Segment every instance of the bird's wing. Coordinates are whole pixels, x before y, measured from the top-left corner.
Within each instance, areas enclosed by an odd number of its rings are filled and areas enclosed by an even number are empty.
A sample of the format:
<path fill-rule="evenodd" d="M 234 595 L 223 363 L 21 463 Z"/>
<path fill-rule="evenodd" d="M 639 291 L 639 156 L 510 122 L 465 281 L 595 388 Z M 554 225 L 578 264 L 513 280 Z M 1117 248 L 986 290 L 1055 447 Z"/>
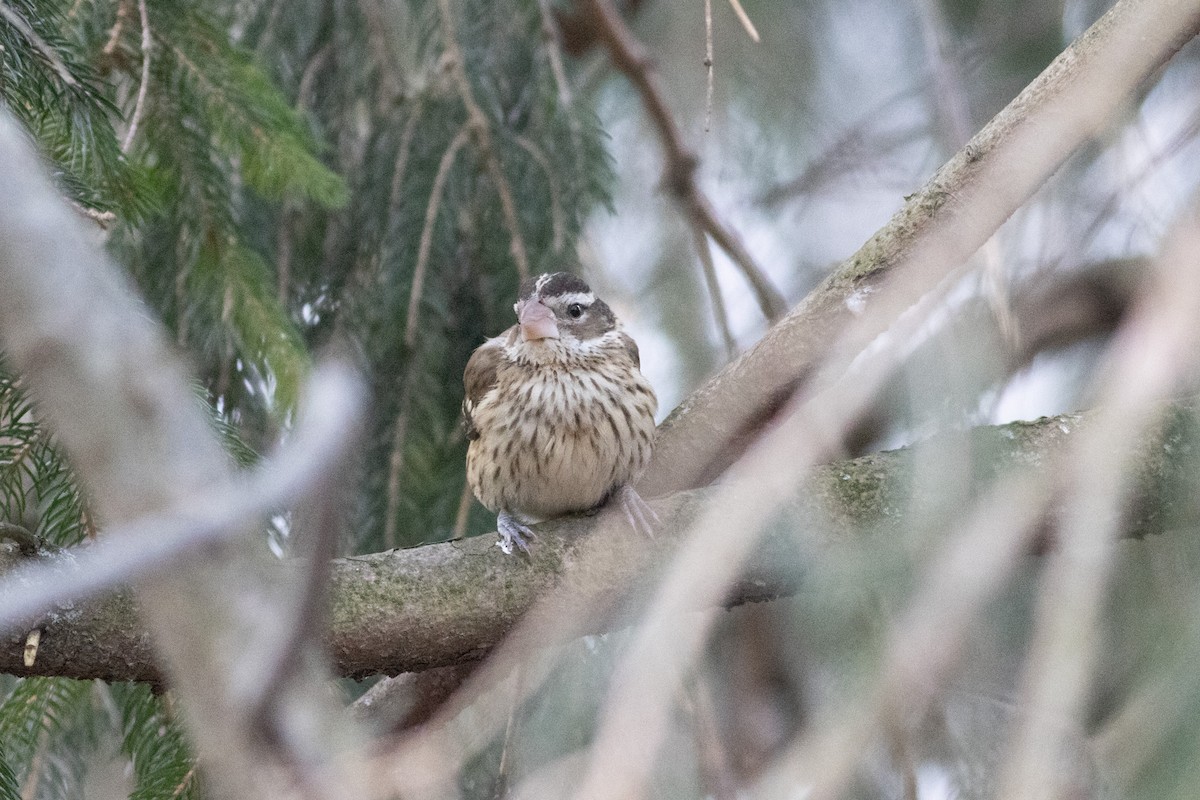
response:
<path fill-rule="evenodd" d="M 623 331 L 620 331 L 619 338 L 623 347 L 631 359 L 635 367 L 640 370 L 640 356 L 638 346 L 633 338 Z"/>
<path fill-rule="evenodd" d="M 473 352 L 465 369 L 463 378 L 465 391 L 462 409 L 468 440 L 473 440 L 479 438 L 479 432 L 474 423 L 474 412 L 478 405 L 486 395 L 496 384 L 498 370 L 504 359 L 503 337 L 496 337 L 488 340 Z"/>

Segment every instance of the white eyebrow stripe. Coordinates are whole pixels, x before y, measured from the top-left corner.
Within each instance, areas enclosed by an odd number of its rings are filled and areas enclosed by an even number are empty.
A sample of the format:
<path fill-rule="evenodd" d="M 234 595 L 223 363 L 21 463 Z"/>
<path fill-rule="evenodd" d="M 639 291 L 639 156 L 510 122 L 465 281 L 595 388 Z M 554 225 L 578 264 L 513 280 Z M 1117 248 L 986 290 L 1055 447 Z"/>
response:
<path fill-rule="evenodd" d="M 543 274 L 536 279 L 534 290 L 535 293 L 540 293 L 552 276 L 549 274 Z"/>
<path fill-rule="evenodd" d="M 585 306 L 590 306 L 595 303 L 596 299 L 594 293 L 590 292 L 585 293 L 575 292 L 559 295 L 558 298 L 565 307 L 575 303 L 578 303 Z"/>

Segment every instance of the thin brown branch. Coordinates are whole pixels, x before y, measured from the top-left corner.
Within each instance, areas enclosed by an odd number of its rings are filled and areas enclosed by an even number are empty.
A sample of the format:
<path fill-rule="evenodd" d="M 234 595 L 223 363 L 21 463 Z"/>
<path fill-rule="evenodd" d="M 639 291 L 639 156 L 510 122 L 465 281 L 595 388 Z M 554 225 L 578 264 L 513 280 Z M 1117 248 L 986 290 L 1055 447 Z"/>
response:
<path fill-rule="evenodd" d="M 712 14 L 712 0 L 705 0 L 704 7 L 705 37 L 705 57 L 703 64 L 706 70 L 706 90 L 705 97 L 704 130 L 707 134 L 710 130 L 713 105 L 714 73 L 713 23 Z"/>
<path fill-rule="evenodd" d="M 136 136 L 144 112 L 150 78 L 152 37 L 146 0 L 138 0 L 138 6 L 141 25 L 141 74 L 134 107 L 126 134 L 121 144 L 121 153 L 128 153 Z"/>
<path fill-rule="evenodd" d="M 737 346 L 731 330 L 722 292 L 716 273 L 708 241 L 698 229 L 693 228 L 694 245 L 700 262 L 713 309 L 714 321 L 722 338 L 727 362 L 732 361 L 737 356 Z"/>
<path fill-rule="evenodd" d="M 521 280 L 528 278 L 531 272 L 530 263 L 521 228 L 515 199 L 509 181 L 505 175 L 492 139 L 490 123 L 487 116 L 477 102 L 466 70 L 465 57 L 458 42 L 453 13 L 449 0 L 438 0 L 446 57 L 461 99 L 468 115 L 469 126 L 478 149 L 501 202 L 503 216 L 510 235 L 510 252 Z"/>
<path fill-rule="evenodd" d="M 736 16 L 750 38 L 754 43 L 760 43 L 760 36 L 756 28 L 739 1 L 740 0 L 729 0 L 731 6 Z"/>
<path fill-rule="evenodd" d="M 749 284 L 765 317 L 773 323 L 786 310 L 786 301 L 755 262 L 735 232 L 717 214 L 710 200 L 699 187 L 695 176 L 700 161 L 687 145 L 667 105 L 666 96 L 652 58 L 630 30 L 610 0 L 584 0 L 580 5 L 581 11 L 592 26 L 597 39 L 604 43 L 613 64 L 635 87 L 646 111 L 658 132 L 666 163 L 664 170 L 663 185 L 682 207 L 690 223 L 705 232 L 735 263 Z"/>
<path fill-rule="evenodd" d="M 111 57 L 119 46 L 125 23 L 132 14 L 132 0 L 122 0 L 118 5 L 114 23 L 109 32 L 108 38 L 101 52 L 106 56 Z"/>
<path fill-rule="evenodd" d="M 1127 97 L 1195 35 L 1200 19 L 1197 3 L 1166 5 L 1150 0 L 1122 0 L 1072 45 L 906 202 L 889 223 L 827 278 L 753 348 L 691 395 L 660 427 L 653 458 L 638 490 L 647 496 L 708 484 L 739 456 L 798 386 L 813 379 L 820 364 L 832 375 L 847 364 L 906 307 L 966 261 L 1075 149 L 1104 129 Z M 858 312 L 884 305 L 889 313 L 869 320 Z M 831 342 L 845 343 L 831 354 Z"/>
<path fill-rule="evenodd" d="M 430 193 L 418 247 L 417 260 L 414 269 L 406 320 L 405 335 L 405 344 L 410 349 L 415 346 L 419 320 L 420 304 L 433 238 L 435 225 L 449 174 L 459 151 L 466 143 L 470 134 L 470 126 L 463 126 L 451 141 L 441 158 Z"/>
<path fill-rule="evenodd" d="M 538 0 L 538 6 L 542 21 L 541 28 L 542 40 L 555 81 L 560 104 L 565 107 L 570 105 L 573 101 L 573 94 L 568 80 L 563 62 L 560 43 L 561 37 L 555 17 L 550 5 L 550 0 Z"/>

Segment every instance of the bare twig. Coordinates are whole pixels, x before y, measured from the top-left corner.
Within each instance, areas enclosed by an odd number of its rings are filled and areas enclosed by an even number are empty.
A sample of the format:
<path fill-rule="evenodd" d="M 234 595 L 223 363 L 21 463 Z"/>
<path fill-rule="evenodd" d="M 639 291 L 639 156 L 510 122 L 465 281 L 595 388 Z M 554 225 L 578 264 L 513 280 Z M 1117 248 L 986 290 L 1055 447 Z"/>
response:
<path fill-rule="evenodd" d="M 564 67 L 560 45 L 560 36 L 555 18 L 550 6 L 550 0 L 538 0 L 538 8 L 542 19 L 541 32 L 544 46 L 546 50 L 552 73 L 555 79 L 560 105 L 569 106 L 573 101 L 573 94 Z"/>
<path fill-rule="evenodd" d="M 760 42 L 760 38 L 759 33 L 742 6 L 739 0 L 729 0 L 731 6 L 739 21 L 751 39 L 756 43 Z"/>
<path fill-rule="evenodd" d="M 435 225 L 448 176 L 459 151 L 466 143 L 470 134 L 470 126 L 463 126 L 451 141 L 442 157 L 431 189 L 418 248 L 417 259 L 414 269 L 407 313 L 405 332 L 405 343 L 410 349 L 415 345 L 418 328 L 420 305 L 428 262 L 432 246 Z"/>
<path fill-rule="evenodd" d="M 531 269 L 512 189 L 505 175 L 493 142 L 488 118 L 476 100 L 465 65 L 465 57 L 458 42 L 450 0 L 438 0 L 447 61 L 464 106 L 467 111 L 470 129 L 501 202 L 503 216 L 510 235 L 510 250 L 521 281 L 529 277 Z"/>
<path fill-rule="evenodd" d="M 686 145 L 666 102 L 665 95 L 652 59 L 627 26 L 609 0 L 587 0 L 580 6 L 595 29 L 596 37 L 605 44 L 613 64 L 633 84 L 658 132 L 666 160 L 663 184 L 682 206 L 690 223 L 704 231 L 735 263 L 751 287 L 764 316 L 772 322 L 780 317 L 786 308 L 785 300 L 752 258 L 735 232 L 721 220 L 696 181 L 698 158 Z"/>
<path fill-rule="evenodd" d="M 713 309 L 713 316 L 724 345 L 727 361 L 731 361 L 737 356 L 737 346 L 731 330 L 722 292 L 717 276 L 708 241 L 698 229 L 693 229 L 694 243 L 700 262 Z"/>
<path fill-rule="evenodd" d="M 969 258 L 1079 145 L 1103 129 L 1125 98 L 1194 35 L 1200 21 L 1195 2 L 1171 5 L 1150 0 L 1122 0 L 1075 42 L 919 190 L 889 222 L 823 282 L 753 348 L 691 395 L 660 427 L 652 460 L 638 490 L 649 496 L 710 483 L 742 452 L 800 384 L 813 380 L 817 366 L 832 359 L 846 365 L 897 313 Z M 891 310 L 869 324 L 854 309 L 875 306 L 884 300 Z M 831 341 L 847 341 L 840 353 L 831 354 Z"/>
<path fill-rule="evenodd" d="M 948 153 L 958 149 L 970 137 L 971 125 L 968 104 L 959 65 L 950 51 L 946 21 L 942 9 L 935 0 L 923 0 L 916 5 L 921 23 L 927 59 L 934 76 L 932 92 L 934 104 L 945 124 L 937 131 Z M 998 234 L 989 238 L 980 251 L 983 267 L 981 277 L 982 289 L 1005 337 L 1016 347 L 1019 335 L 1011 303 L 1010 279 L 1005 267 L 1007 262 Z"/>
<path fill-rule="evenodd" d="M 115 22 L 109 32 L 108 38 L 102 49 L 102 53 L 106 56 L 112 56 L 115 52 L 120 43 L 120 40 L 123 33 L 125 23 L 132 14 L 131 8 L 132 4 L 131 0 L 121 0 L 117 7 Z"/>
<path fill-rule="evenodd" d="M 122 153 L 128 153 L 135 137 L 145 109 L 145 105 L 150 79 L 152 36 L 147 9 L 146 0 L 138 0 L 138 6 L 141 25 L 141 52 L 142 60 L 140 81 L 135 103 L 127 132 L 121 144 Z"/>
<path fill-rule="evenodd" d="M 705 35 L 705 58 L 703 63 L 706 70 L 706 90 L 705 99 L 704 130 L 707 134 L 710 130 L 713 105 L 714 75 L 713 23 L 712 16 L 712 0 L 705 0 L 704 7 Z"/>
<path fill-rule="evenodd" d="M 451 538 L 453 540 L 461 539 L 465 536 L 470 512 L 473 495 L 469 483 L 465 482 L 461 493 L 458 507 L 456 513 L 455 522 Z"/>
<path fill-rule="evenodd" d="M 299 530 L 295 532 L 299 552 L 307 551 L 304 577 L 298 588 L 291 619 L 283 623 L 283 629 L 290 633 L 278 650 L 275 659 L 262 673 L 264 678 L 252 720 L 269 736 L 286 737 L 288 725 L 282 723 L 278 706 L 284 696 L 283 687 L 301 673 L 301 665 L 307 648 L 320 645 L 327 625 L 327 596 L 333 560 L 337 553 L 345 492 L 350 471 L 345 468 L 359 440 L 365 398 L 362 385 L 345 374 L 337 376 L 343 385 L 333 385 L 334 374 L 322 377 L 330 386 L 315 385 L 309 395 L 300 427 L 306 438 L 315 435 L 327 449 L 322 457 L 318 451 L 300 452 L 298 456 L 323 459 L 323 471 L 305 491 L 307 518 L 301 517 Z M 335 428 L 336 440 L 317 427 Z M 332 421 L 332 415 L 340 416 L 336 425 Z"/>

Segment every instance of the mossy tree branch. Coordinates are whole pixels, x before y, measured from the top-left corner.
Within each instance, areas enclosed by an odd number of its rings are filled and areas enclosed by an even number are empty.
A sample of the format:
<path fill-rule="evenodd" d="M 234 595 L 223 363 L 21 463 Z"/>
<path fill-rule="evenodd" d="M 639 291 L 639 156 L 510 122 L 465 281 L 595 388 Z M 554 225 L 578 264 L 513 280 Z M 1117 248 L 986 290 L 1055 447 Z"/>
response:
<path fill-rule="evenodd" d="M 477 660 L 500 642 L 527 610 L 553 587 L 567 583 L 579 589 L 579 602 L 606 611 L 590 615 L 593 625 L 580 634 L 619 624 L 619 609 L 682 535 L 709 493 L 702 490 L 677 493 L 654 504 L 664 521 L 663 532 L 652 542 L 618 530 L 600 530 L 605 516 L 568 518 L 541 525 L 538 545 L 531 559 L 503 556 L 491 536 L 335 560 L 332 572 L 329 644 L 336 674 L 354 676 L 422 670 Z M 802 585 L 802 541 L 853 541 L 856 536 L 900 536 L 912 522 L 907 509 L 920 509 L 937 500 L 935 488 L 914 486 L 914 464 L 932 449 L 964 445 L 980 455 L 979 485 L 1008 470 L 1052 462 L 1051 455 L 1087 421 L 1075 415 L 977 429 L 961 435 L 941 437 L 913 448 L 880 453 L 827 465 L 815 471 L 779 526 L 765 539 L 725 601 L 729 606 L 794 594 Z M 64 607 L 39 621 L 43 632 L 37 662 L 28 669 L 22 662 L 24 632 L 9 633 L 0 648 L 0 671 L 21 675 L 49 675 L 116 680 L 159 681 L 147 631 L 139 624 L 130 592 L 122 590 L 95 601 Z M 1171 494 L 1163 489 L 1182 467 L 1166 454 L 1186 452 L 1186 448 L 1147 448 L 1141 468 L 1139 497 L 1124 528 L 1128 536 L 1161 532 L 1171 515 Z M 603 563 L 578 557 L 589 536 L 606 536 Z"/>

